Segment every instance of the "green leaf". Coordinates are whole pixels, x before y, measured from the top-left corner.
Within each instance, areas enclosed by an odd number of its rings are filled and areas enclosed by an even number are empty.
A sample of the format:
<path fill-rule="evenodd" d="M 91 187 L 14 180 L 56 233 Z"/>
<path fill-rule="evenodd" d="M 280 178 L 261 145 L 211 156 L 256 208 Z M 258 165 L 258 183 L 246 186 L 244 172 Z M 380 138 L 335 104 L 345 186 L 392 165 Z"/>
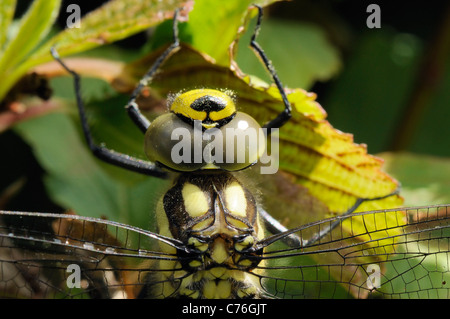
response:
<path fill-rule="evenodd" d="M 105 172 L 105 164 L 95 159 L 86 147 L 73 121 L 65 113 L 54 113 L 24 122 L 16 126 L 16 129 L 21 135 L 33 148 L 35 155 L 47 173 L 45 181 L 48 190 L 54 200 L 62 206 L 73 210 L 78 214 L 85 216 L 99 217 L 104 216 L 112 220 L 119 221 L 148 229 L 151 222 L 156 196 L 165 182 L 154 178 L 148 178 L 132 185 L 122 183 Z M 136 173 L 124 172 L 130 176 Z"/>
<path fill-rule="evenodd" d="M 311 24 L 289 21 L 276 20 L 269 17 L 262 25 L 257 40 L 274 65 L 280 78 L 285 86 L 292 87 L 300 87 L 304 89 L 309 89 L 316 81 L 327 81 L 341 70 L 341 62 L 339 53 L 335 47 L 330 44 L 325 33 L 318 27 Z M 244 36 L 239 39 L 239 47 L 236 59 L 238 65 L 244 73 L 250 74 L 271 82 L 268 73 L 262 66 L 260 61 L 248 47 L 253 30 L 254 20 Z"/>
<path fill-rule="evenodd" d="M 382 171 L 382 160 L 368 154 L 366 146 L 355 144 L 352 135 L 343 133 L 333 128 L 326 118 L 326 113 L 315 100 L 316 96 L 301 89 L 288 90 L 288 97 L 293 107 L 293 118 L 280 131 L 280 169 L 290 174 L 294 184 L 308 189 L 309 194 L 324 202 L 331 212 L 341 213 L 353 205 L 357 198 L 371 198 L 389 194 L 397 188 L 397 182 Z M 237 97 L 238 108 L 254 117 L 261 125 L 272 119 L 284 108 L 279 92 L 274 86 L 264 87 L 249 81 L 248 77 L 241 78 L 227 68 L 212 63 L 211 58 L 188 47 L 184 47 L 167 61 L 151 86 L 156 97 L 164 97 L 171 93 L 194 88 L 205 87 L 232 90 Z M 131 90 L 161 52 L 155 53 L 128 65 L 121 76 L 115 81 L 122 89 L 127 85 Z M 360 207 L 364 210 L 391 207 L 396 207 L 402 203 L 399 197 L 394 196 L 385 200 L 368 202 Z M 292 226 L 305 223 L 291 217 Z M 287 182 L 276 183 L 272 184 L 281 186 Z M 297 213 L 301 219 L 302 214 Z"/>
<path fill-rule="evenodd" d="M 201 0 L 195 2 L 194 9 L 190 15 L 189 22 L 185 31 L 190 36 L 189 43 L 198 50 L 207 54 L 215 59 L 216 63 L 223 65 L 229 65 L 230 60 L 228 53 L 228 48 L 238 33 L 238 28 L 244 23 L 244 19 L 248 12 L 249 6 L 256 1 L 249 0 L 241 1 L 215 1 Z"/>
<path fill-rule="evenodd" d="M 33 56 L 28 63 L 31 65 L 35 65 L 52 60 L 49 51 L 52 46 L 56 46 L 58 53 L 62 56 L 73 54 L 84 51 L 125 38 L 156 25 L 167 19 L 172 17 L 175 10 L 184 6 L 186 0 L 168 1 L 149 0 L 145 1 L 135 0 L 114 0 L 107 3 L 98 9 L 85 16 L 81 21 L 81 28 L 66 29 L 51 39 L 40 48 Z"/>
<path fill-rule="evenodd" d="M 17 66 L 40 42 L 48 32 L 53 24 L 59 12 L 61 1 L 59 0 L 35 0 L 31 5 L 24 17 L 21 20 L 18 33 L 8 44 L 0 61 L 0 70 L 14 70 Z"/>
<path fill-rule="evenodd" d="M 19 79 L 29 69 L 23 61 L 41 41 L 49 31 L 57 16 L 61 2 L 60 0 L 35 0 L 25 15 L 21 20 L 18 32 L 12 40 L 7 45 L 3 54 L 0 59 L 0 69 L 2 73 L 3 80 L 0 86 L 0 100 Z"/>
<path fill-rule="evenodd" d="M 440 157 L 410 153 L 383 153 L 382 155 L 386 162 L 386 171 L 395 177 L 402 181 L 402 193 L 405 198 L 405 205 L 410 206 L 417 206 L 435 204 L 446 204 L 450 202 L 450 158 Z"/>
<path fill-rule="evenodd" d="M 16 4 L 16 0 L 3 0 L 0 4 L 0 54 L 3 51 L 5 42 L 7 40 L 8 28 L 12 20 L 14 15 L 14 11 Z"/>
<path fill-rule="evenodd" d="M 209 55 L 217 64 L 227 66 L 230 64 L 230 46 L 239 34 L 239 29 L 246 26 L 248 14 L 256 13 L 256 10 L 251 11 L 253 3 L 263 7 L 280 0 L 263 0 L 253 1 L 249 0 L 241 1 L 219 1 L 195 0 L 194 10 L 190 13 L 188 22 L 179 26 L 179 34 L 181 42 L 188 44 L 200 51 Z M 171 23 L 165 23 L 157 27 L 152 38 L 150 46 L 151 50 L 158 49 L 162 44 L 167 43 L 167 39 L 172 39 L 172 27 Z"/>
<path fill-rule="evenodd" d="M 168 1 L 149 0 L 145 1 L 135 0 L 115 0 L 107 3 L 103 6 L 87 15 L 82 19 L 80 28 L 66 29 L 50 39 L 37 50 L 24 62 L 19 66 L 11 67 L 10 72 L 0 87 L 0 100 L 13 85 L 28 71 L 35 66 L 52 60 L 50 53 L 50 48 L 55 45 L 61 56 L 77 53 L 125 38 L 155 25 L 172 16 L 175 9 L 182 7 L 186 0 Z M 42 38 L 45 32 L 51 25 L 57 13 L 56 6 L 61 0 L 53 0 L 45 1 L 39 0 L 33 3 L 33 10 L 29 10 L 34 14 L 27 14 L 25 26 L 20 29 L 25 33 L 22 37 L 21 30 L 14 43 L 16 44 L 8 46 L 8 55 L 0 63 L 0 70 L 2 65 L 12 66 L 10 61 L 25 57 L 25 53 L 29 53 Z M 186 15 L 185 10 L 179 19 Z M 187 4 L 185 9 L 190 9 Z M 37 31 L 43 31 L 38 35 Z M 38 23 L 37 27 L 33 23 Z"/>
<path fill-rule="evenodd" d="M 398 125 L 397 121 L 401 121 L 401 111 L 414 83 L 423 45 L 418 37 L 408 34 L 399 34 L 388 28 L 382 28 L 376 32 L 364 31 L 338 81 L 331 83 L 331 88 L 323 98 L 323 103 L 327 108 L 330 122 L 344 131 L 352 132 L 356 137 L 358 142 L 368 144 L 372 153 L 384 152 L 395 138 L 394 133 Z M 431 119 L 434 124 L 435 119 Z"/>

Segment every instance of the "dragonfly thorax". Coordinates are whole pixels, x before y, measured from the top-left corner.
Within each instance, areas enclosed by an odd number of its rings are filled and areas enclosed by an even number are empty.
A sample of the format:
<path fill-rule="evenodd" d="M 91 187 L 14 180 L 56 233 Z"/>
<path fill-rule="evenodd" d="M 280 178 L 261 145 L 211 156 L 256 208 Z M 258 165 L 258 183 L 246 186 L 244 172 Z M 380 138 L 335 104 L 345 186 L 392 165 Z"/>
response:
<path fill-rule="evenodd" d="M 179 287 L 164 287 L 164 289 L 173 289 L 173 295 L 197 298 L 216 298 L 253 297 L 258 294 L 258 284 L 255 280 L 255 276 L 250 274 L 260 262 L 258 254 L 253 248 L 256 243 L 264 236 L 259 222 L 255 200 L 252 194 L 237 181 L 230 173 L 204 175 L 184 174 L 180 176 L 173 187 L 164 195 L 158 214 L 158 222 L 161 234 L 180 240 L 186 245 L 186 249 L 174 251 L 173 247 L 166 247 L 177 254 L 180 259 L 176 262 L 169 262 L 159 263 L 162 268 L 182 269 L 182 271 L 167 272 L 166 275 L 175 277 L 181 274 L 186 276 Z"/>

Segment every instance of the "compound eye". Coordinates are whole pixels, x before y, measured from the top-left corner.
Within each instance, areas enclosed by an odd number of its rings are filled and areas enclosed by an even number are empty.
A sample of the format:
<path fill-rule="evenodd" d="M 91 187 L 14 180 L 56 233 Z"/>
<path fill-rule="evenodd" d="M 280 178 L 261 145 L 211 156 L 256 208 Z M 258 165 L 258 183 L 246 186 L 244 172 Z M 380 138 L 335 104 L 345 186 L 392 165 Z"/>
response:
<path fill-rule="evenodd" d="M 228 171 L 237 171 L 245 168 L 257 162 L 264 152 L 266 147 L 266 137 L 258 122 L 249 115 L 238 111 L 235 118 L 227 124 L 221 127 L 220 129 L 224 138 L 223 147 L 224 145 L 224 160 L 220 167 Z"/>
<path fill-rule="evenodd" d="M 176 171 L 189 172 L 206 169 L 221 169 L 229 171 L 235 171 L 243 169 L 257 162 L 266 149 L 266 137 L 261 127 L 251 116 L 241 112 L 237 112 L 235 117 L 228 123 L 218 128 L 203 130 L 201 121 L 194 121 L 193 125 L 183 120 L 174 113 L 163 114 L 153 121 L 145 135 L 145 151 L 148 157 L 152 162 L 156 162 Z"/>
<path fill-rule="evenodd" d="M 201 169 L 204 163 L 195 158 L 194 130 L 193 126 L 183 121 L 176 115 L 172 113 L 166 113 L 156 118 L 151 124 L 145 135 L 145 152 L 150 161 L 160 163 L 167 167 L 176 171 L 193 171 Z"/>

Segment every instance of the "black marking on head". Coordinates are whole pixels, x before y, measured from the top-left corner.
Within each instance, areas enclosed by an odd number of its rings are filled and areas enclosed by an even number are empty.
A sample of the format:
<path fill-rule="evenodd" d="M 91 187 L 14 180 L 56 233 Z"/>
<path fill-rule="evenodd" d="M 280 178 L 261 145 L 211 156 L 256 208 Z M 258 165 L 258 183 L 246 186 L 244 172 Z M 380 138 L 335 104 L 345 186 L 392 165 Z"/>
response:
<path fill-rule="evenodd" d="M 209 118 L 209 112 L 207 116 L 207 117 L 201 122 L 210 124 L 213 123 L 217 123 L 216 129 L 230 122 L 236 115 L 236 113 L 235 113 L 228 117 L 222 119 L 218 121 L 214 121 Z M 194 124 L 194 119 L 190 118 L 178 113 L 175 113 L 180 119 L 189 124 L 193 126 Z M 208 130 L 206 128 L 202 127 L 202 131 Z"/>
<path fill-rule="evenodd" d="M 222 110 L 227 106 L 226 102 L 222 98 L 209 95 L 205 95 L 195 100 L 190 106 L 193 109 L 197 111 L 203 111 L 208 113 L 211 112 L 216 112 Z"/>

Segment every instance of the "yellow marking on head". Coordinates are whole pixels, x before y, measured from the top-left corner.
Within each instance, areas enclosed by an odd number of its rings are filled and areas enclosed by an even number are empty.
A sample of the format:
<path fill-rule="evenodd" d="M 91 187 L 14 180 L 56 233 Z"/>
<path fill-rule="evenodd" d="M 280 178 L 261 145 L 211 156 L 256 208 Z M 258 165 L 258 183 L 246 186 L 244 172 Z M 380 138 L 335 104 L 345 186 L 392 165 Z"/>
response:
<path fill-rule="evenodd" d="M 171 111 L 177 114 L 180 114 L 186 117 L 194 120 L 198 120 L 202 121 L 206 119 L 207 113 L 203 111 L 199 111 L 195 110 L 191 107 L 192 103 L 199 98 L 207 95 L 216 97 L 222 100 L 226 105 L 226 106 L 223 110 L 210 112 L 210 119 L 214 121 L 218 121 L 230 116 L 236 112 L 236 108 L 234 103 L 231 97 L 225 93 L 217 90 L 209 89 L 195 89 L 197 90 L 192 90 L 179 95 L 175 98 L 170 107 Z"/>
<path fill-rule="evenodd" d="M 228 211 L 234 215 L 241 217 L 246 217 L 247 201 L 244 190 L 240 184 L 235 181 L 225 188 L 225 201 Z"/>
<path fill-rule="evenodd" d="M 203 167 L 202 165 L 202 169 L 218 169 L 221 167 L 214 165 L 216 164 L 210 163 L 206 163 Z"/>
<path fill-rule="evenodd" d="M 202 111 L 197 111 L 191 108 L 191 104 L 198 98 L 205 94 L 200 94 L 199 90 L 192 90 L 179 95 L 175 98 L 170 107 L 170 110 L 176 114 L 180 114 L 188 118 L 201 121 L 206 119 L 207 113 Z"/>
<path fill-rule="evenodd" d="M 208 212 L 209 206 L 207 198 L 202 190 L 197 186 L 190 183 L 184 183 L 182 191 L 182 196 L 184 201 L 184 205 L 187 213 L 193 218 L 201 216 Z"/>
<path fill-rule="evenodd" d="M 202 126 L 206 129 L 210 129 L 215 127 L 219 124 L 216 122 L 210 124 L 206 123 L 202 123 Z"/>

